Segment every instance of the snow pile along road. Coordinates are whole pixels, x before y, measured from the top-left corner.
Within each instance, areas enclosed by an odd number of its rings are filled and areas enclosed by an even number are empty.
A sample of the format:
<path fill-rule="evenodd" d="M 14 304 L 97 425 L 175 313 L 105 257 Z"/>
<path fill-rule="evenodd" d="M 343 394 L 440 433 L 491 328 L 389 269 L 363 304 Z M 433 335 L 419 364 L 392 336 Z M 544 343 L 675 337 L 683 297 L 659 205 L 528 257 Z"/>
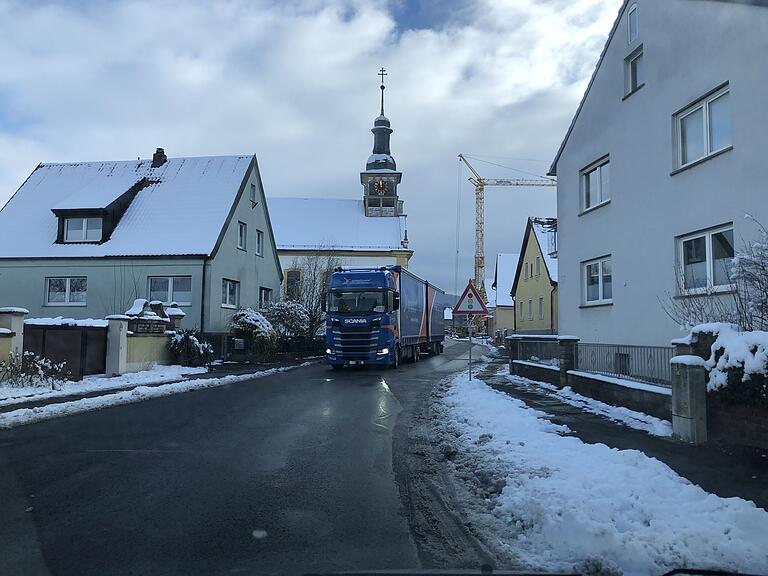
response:
<path fill-rule="evenodd" d="M 671 422 L 640 412 L 623 407 L 614 406 L 574 392 L 570 386 L 560 389 L 556 386 L 548 383 L 535 381 L 509 374 L 505 366 L 497 374 L 512 383 L 525 386 L 544 388 L 552 395 L 564 402 L 587 412 L 606 417 L 611 420 L 656 436 L 672 436 L 673 431 Z"/>
<path fill-rule="evenodd" d="M 22 409 L 0 414 L 0 428 L 10 428 L 72 414 L 132 403 L 197 390 L 230 384 L 256 378 L 260 378 L 274 374 L 310 365 L 311 361 L 294 366 L 275 368 L 249 374 L 235 375 L 230 375 L 218 378 L 200 379 L 166 384 L 158 386 L 141 386 L 128 390 L 105 395 L 68 402 L 28 409 Z"/>
<path fill-rule="evenodd" d="M 454 464 L 457 475 L 486 486 L 482 508 L 474 505 L 473 519 L 490 542 L 500 546 L 504 552 L 534 568 L 549 571 L 583 568 L 585 563 L 630 574 L 659 574 L 676 567 L 718 568 L 759 573 L 768 573 L 768 512 L 740 498 L 725 499 L 712 495 L 682 478 L 664 464 L 636 450 L 615 450 L 601 444 L 586 444 L 574 437 L 561 435 L 569 430 L 547 420 L 544 413 L 528 408 L 524 403 L 494 390 L 464 373 L 454 379 L 439 401 L 457 445 Z"/>

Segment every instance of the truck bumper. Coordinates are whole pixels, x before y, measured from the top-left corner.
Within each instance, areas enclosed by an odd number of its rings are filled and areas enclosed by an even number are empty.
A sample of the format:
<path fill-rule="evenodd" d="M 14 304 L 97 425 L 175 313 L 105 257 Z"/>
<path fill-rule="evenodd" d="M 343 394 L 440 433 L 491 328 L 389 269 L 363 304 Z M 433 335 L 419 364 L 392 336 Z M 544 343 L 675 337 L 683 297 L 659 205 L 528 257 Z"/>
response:
<path fill-rule="evenodd" d="M 371 355 L 365 358 L 350 360 L 344 359 L 338 356 L 326 354 L 325 361 L 327 365 L 349 366 L 386 365 L 390 365 L 392 362 L 391 354 L 381 355 Z"/>

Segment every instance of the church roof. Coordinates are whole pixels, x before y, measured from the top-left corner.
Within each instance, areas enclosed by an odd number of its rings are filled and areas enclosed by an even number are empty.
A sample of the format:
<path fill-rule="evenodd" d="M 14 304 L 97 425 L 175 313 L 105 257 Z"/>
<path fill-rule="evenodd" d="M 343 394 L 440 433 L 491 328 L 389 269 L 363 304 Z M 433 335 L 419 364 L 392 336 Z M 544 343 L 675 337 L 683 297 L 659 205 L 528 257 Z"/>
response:
<path fill-rule="evenodd" d="M 351 251 L 380 251 L 403 250 L 402 241 L 405 229 L 404 217 L 365 217 L 363 200 L 347 199 L 281 197 L 270 197 L 268 201 L 269 212 L 275 235 L 278 250 L 329 249 Z"/>

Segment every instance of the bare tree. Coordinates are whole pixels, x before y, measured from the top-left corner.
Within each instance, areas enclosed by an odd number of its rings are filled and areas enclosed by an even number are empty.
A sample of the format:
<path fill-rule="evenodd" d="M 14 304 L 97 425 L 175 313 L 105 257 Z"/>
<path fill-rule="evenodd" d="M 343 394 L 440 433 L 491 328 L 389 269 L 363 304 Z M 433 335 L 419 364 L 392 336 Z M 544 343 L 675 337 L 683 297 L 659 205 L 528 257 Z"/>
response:
<path fill-rule="evenodd" d="M 342 259 L 330 252 L 326 252 L 321 249 L 315 254 L 295 258 L 292 264 L 292 268 L 300 270 L 301 274 L 296 298 L 306 309 L 309 317 L 308 328 L 308 336 L 313 338 L 325 319 L 325 314 L 322 310 L 330 275 L 335 268 L 342 265 Z"/>

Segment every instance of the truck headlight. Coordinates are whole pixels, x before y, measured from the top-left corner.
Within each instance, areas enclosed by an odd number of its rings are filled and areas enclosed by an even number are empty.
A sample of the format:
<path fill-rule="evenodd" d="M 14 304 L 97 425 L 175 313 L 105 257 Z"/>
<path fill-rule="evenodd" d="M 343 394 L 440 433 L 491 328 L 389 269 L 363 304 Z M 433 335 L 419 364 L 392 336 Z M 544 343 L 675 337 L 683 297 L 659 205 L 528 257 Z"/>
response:
<path fill-rule="evenodd" d="M 326 354 L 333 354 L 333 351 L 329 348 L 326 349 Z"/>
<path fill-rule="evenodd" d="M 389 349 L 388 348 L 384 348 L 379 351 L 380 356 L 381 355 L 385 355 L 389 353 Z"/>

